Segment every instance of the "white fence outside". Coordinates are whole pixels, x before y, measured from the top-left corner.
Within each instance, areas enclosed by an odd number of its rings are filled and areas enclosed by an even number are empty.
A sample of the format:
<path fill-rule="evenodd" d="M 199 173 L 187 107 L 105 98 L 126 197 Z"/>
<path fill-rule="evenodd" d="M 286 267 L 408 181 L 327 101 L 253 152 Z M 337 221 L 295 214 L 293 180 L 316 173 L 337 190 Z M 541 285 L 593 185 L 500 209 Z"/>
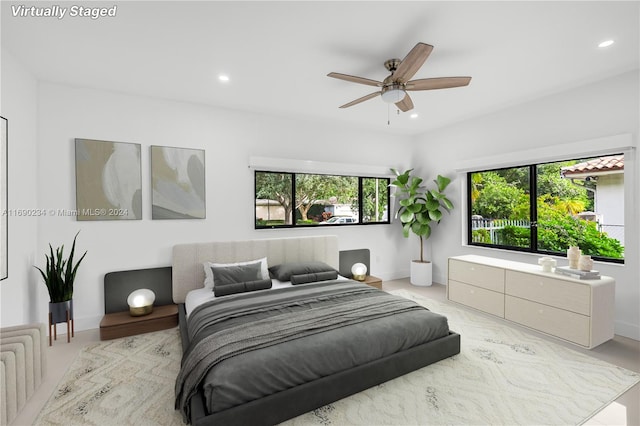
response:
<path fill-rule="evenodd" d="M 491 219 L 472 219 L 472 231 L 484 229 L 489 231 L 491 244 L 500 244 L 500 243 L 497 231 L 509 226 L 525 228 L 530 228 L 530 221 L 526 220 Z M 473 242 L 483 242 L 478 235 L 473 237 Z"/>
<path fill-rule="evenodd" d="M 617 239 L 624 248 L 624 225 L 599 224 L 598 225 L 598 230 L 607 234 L 611 238 Z"/>
<path fill-rule="evenodd" d="M 501 244 L 498 231 L 508 226 L 512 226 L 524 228 L 530 228 L 530 221 L 526 220 L 491 219 L 490 219 L 481 219 L 471 219 L 472 231 L 484 229 L 489 231 L 491 244 Z M 598 230 L 605 233 L 611 238 L 617 239 L 624 248 L 624 225 L 611 225 L 598 223 Z M 484 242 L 481 236 L 472 234 L 473 242 Z"/>

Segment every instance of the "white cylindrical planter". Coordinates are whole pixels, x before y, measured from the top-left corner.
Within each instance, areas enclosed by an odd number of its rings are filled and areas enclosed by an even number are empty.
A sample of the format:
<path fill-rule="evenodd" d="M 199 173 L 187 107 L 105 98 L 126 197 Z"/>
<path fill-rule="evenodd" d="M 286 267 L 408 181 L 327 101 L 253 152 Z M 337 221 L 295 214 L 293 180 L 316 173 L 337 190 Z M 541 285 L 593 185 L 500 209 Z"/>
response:
<path fill-rule="evenodd" d="M 428 261 L 424 262 L 416 261 L 411 261 L 411 272 L 410 281 L 412 285 L 421 286 L 432 286 L 432 263 Z"/>

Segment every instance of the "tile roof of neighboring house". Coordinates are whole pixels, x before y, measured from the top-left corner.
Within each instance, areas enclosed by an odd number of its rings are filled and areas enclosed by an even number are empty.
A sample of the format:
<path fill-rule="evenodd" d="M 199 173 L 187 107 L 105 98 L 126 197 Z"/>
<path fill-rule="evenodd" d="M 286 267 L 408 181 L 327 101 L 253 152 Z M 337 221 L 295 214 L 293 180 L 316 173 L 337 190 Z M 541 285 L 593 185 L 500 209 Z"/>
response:
<path fill-rule="evenodd" d="M 603 173 L 607 173 L 624 170 L 624 155 L 619 155 L 602 157 L 579 163 L 572 166 L 562 167 L 561 172 L 562 176 L 569 177 L 579 175 L 595 175 Z"/>

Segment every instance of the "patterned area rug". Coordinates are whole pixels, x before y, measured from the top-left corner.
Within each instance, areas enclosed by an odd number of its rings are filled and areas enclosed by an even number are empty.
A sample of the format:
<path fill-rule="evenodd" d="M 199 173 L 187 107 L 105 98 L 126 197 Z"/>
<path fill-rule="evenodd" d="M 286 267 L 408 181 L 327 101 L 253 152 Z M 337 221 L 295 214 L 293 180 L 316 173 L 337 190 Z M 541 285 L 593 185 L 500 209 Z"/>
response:
<path fill-rule="evenodd" d="M 391 292 L 406 297 L 448 317 L 451 329 L 462 334 L 462 348 L 460 354 L 285 422 L 287 426 L 310 425 L 430 425 L 454 424 L 529 425 L 558 425 L 581 424 L 640 380 L 640 374 L 620 368 L 509 327 L 506 323 L 486 318 L 451 305 L 420 297 L 406 290 Z M 36 425 L 183 425 L 180 415 L 173 410 L 174 382 L 179 368 L 181 348 L 177 329 L 163 331 L 98 343 L 85 348 L 74 362 L 36 421 Z"/>
<path fill-rule="evenodd" d="M 183 424 L 180 414 L 173 409 L 175 379 L 178 374 L 182 352 L 178 328 L 106 341 L 86 346 L 76 358 L 36 420 L 35 425 L 176 425 Z"/>
<path fill-rule="evenodd" d="M 390 292 L 413 300 L 433 311 L 447 316 L 450 328 L 461 335 L 461 353 L 457 355 L 331 404 L 287 422 L 289 426 L 312 424 L 333 425 L 355 424 L 366 425 L 574 425 L 583 423 L 627 390 L 640 381 L 640 374 L 607 363 L 510 327 L 503 321 L 490 319 L 447 303 L 442 303 L 416 295 L 406 290 L 398 290 Z"/>

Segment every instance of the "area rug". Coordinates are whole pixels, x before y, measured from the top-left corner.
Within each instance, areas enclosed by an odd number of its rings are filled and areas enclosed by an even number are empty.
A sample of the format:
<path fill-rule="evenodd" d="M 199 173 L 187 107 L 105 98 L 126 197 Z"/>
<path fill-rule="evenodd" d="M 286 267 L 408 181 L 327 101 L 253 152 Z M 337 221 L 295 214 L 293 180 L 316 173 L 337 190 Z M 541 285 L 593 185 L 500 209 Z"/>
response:
<path fill-rule="evenodd" d="M 411 299 L 448 317 L 450 328 L 462 335 L 460 354 L 346 398 L 285 422 L 286 426 L 317 425 L 557 425 L 581 424 L 639 381 L 640 375 L 510 327 L 505 322 L 491 319 L 452 305 L 421 297 L 406 290 L 397 290 L 392 293 Z M 163 331 L 94 344 L 83 349 L 40 414 L 35 425 L 182 425 L 181 416 L 173 410 L 174 382 L 179 368 L 181 348 L 177 329 Z"/>
<path fill-rule="evenodd" d="M 179 412 L 174 410 L 174 384 L 179 370 L 182 350 L 178 328 L 166 330 L 96 343 L 83 348 L 66 373 L 34 423 L 36 425 L 177 425 L 183 424 Z"/>
<path fill-rule="evenodd" d="M 289 422 L 291 426 L 310 424 L 337 425 L 352 424 L 371 425 L 575 425 L 583 423 L 627 390 L 640 381 L 640 374 L 618 367 L 537 337 L 509 326 L 506 322 L 485 317 L 449 303 L 441 303 L 404 290 L 390 292 L 413 300 L 433 311 L 447 316 L 450 328 L 461 335 L 461 353 L 457 355 L 303 415 Z"/>

